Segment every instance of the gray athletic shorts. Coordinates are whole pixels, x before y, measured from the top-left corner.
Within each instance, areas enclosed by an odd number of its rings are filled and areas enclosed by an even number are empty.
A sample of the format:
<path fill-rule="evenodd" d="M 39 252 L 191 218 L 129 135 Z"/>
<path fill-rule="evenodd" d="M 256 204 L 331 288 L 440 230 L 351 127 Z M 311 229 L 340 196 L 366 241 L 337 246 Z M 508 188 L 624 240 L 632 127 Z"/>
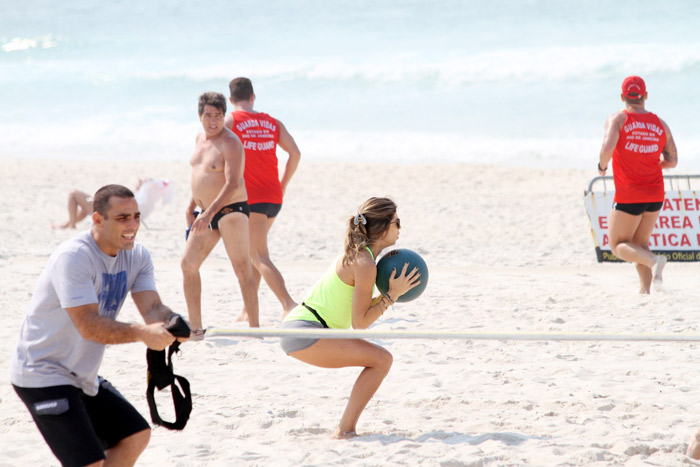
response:
<path fill-rule="evenodd" d="M 283 350 L 288 354 L 311 347 L 313 345 L 320 339 L 316 338 L 309 338 L 293 336 L 284 336 L 280 338 L 280 344 Z M 324 329 L 323 325 L 319 322 L 302 320 L 291 320 L 282 323 L 282 329 Z"/>

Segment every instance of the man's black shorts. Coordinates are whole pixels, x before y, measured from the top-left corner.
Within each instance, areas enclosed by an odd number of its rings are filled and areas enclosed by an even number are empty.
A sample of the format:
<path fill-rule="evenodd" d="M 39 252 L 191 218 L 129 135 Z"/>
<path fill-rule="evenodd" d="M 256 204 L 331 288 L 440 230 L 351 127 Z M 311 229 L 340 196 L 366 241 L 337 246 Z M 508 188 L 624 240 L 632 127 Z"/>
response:
<path fill-rule="evenodd" d="M 273 218 L 277 216 L 281 210 L 282 204 L 266 203 L 256 203 L 249 205 L 250 212 L 264 214 L 268 218 Z"/>
<path fill-rule="evenodd" d="M 105 450 L 114 446 L 123 439 L 136 433 L 149 428 L 149 424 L 133 406 L 106 380 L 101 379 L 98 394 L 94 396 L 86 396 L 81 389 L 70 385 L 65 385 L 40 388 L 23 388 L 12 385 L 19 396 L 28 408 L 39 430 L 54 454 L 64 466 L 81 466 L 105 459 Z"/>
<path fill-rule="evenodd" d="M 613 208 L 615 210 L 621 211 L 635 216 L 640 215 L 645 212 L 655 212 L 660 210 L 663 206 L 663 202 L 651 202 L 647 203 L 614 203 Z"/>

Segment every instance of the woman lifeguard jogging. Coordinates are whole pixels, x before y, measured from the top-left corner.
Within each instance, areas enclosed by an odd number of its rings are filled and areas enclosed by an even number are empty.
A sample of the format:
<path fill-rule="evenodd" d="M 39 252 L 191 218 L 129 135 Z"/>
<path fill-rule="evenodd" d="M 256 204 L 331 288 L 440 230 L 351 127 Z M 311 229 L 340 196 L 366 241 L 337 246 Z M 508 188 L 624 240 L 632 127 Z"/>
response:
<path fill-rule="evenodd" d="M 664 255 L 652 255 L 649 246 L 649 240 L 662 207 L 665 195 L 662 169 L 675 168 L 678 160 L 676 145 L 667 124 L 656 115 L 644 109 L 647 94 L 645 82 L 639 76 L 630 76 L 623 81 L 621 98 L 625 105 L 624 109 L 613 114 L 607 120 L 604 140 L 599 157 L 598 168 L 599 175 L 605 175 L 611 158 L 615 185 L 614 205 L 609 219 L 609 232 L 611 252 L 624 261 L 635 263 L 640 282 L 640 293 L 649 295 L 652 282 L 660 286 L 662 282 L 662 271 L 667 259 Z"/>
<path fill-rule="evenodd" d="M 407 272 L 408 263 L 404 264 L 401 272 L 394 270 L 389 281 L 389 288 L 386 294 L 372 297 L 377 272 L 375 259 L 383 249 L 395 244 L 399 237 L 400 225 L 396 204 L 388 198 L 370 198 L 359 207 L 358 212 L 348 219 L 344 253 L 336 260 L 299 305 L 285 317 L 281 328 L 290 329 L 317 328 L 366 329 L 381 316 L 398 298 L 420 283 L 420 274 L 417 268 Z M 334 434 L 335 438 L 350 438 L 356 436 L 356 425 L 361 413 L 389 371 L 393 360 L 392 355 L 384 348 L 361 339 L 325 339 L 284 336 L 280 341 L 283 350 L 296 359 L 322 368 L 364 367 L 356 381 L 344 413 Z"/>

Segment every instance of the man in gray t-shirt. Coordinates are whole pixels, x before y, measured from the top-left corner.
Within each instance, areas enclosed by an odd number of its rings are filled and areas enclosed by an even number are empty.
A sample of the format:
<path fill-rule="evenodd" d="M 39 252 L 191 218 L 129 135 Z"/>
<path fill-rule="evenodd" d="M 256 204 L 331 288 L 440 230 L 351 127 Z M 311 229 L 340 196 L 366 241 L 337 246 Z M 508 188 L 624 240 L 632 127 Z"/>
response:
<path fill-rule="evenodd" d="M 105 380 L 97 375 L 106 345 L 140 341 L 153 350 L 163 350 L 176 339 L 164 326 L 175 314 L 161 302 L 155 286 L 150 253 L 134 240 L 140 224 L 139 208 L 131 190 L 119 185 L 108 185 L 97 191 L 94 198 L 93 227 L 60 245 L 51 256 L 39 279 L 21 329 L 18 344 L 10 364 L 10 379 L 17 393 L 27 406 L 40 431 L 54 453 L 64 465 L 86 465 L 109 458 L 122 460 L 127 464 L 133 464 L 146 447 L 150 438 L 150 427 L 144 418 Z M 125 323 L 115 320 L 129 291 L 146 324 Z"/>

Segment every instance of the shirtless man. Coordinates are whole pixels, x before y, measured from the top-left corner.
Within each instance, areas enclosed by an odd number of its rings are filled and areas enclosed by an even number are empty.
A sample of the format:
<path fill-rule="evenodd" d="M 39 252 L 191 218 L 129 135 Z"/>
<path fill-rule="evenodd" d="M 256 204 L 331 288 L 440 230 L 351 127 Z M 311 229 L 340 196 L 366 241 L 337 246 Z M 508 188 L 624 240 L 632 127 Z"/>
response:
<path fill-rule="evenodd" d="M 202 336 L 201 295 L 201 281 L 199 269 L 221 237 L 239 282 L 250 327 L 259 327 L 259 314 L 256 287 L 250 260 L 249 244 L 247 195 L 243 177 L 244 169 L 244 152 L 241 142 L 232 131 L 224 127 L 224 119 L 226 111 L 226 100 L 223 94 L 208 92 L 200 95 L 198 111 L 204 131 L 198 134 L 194 153 L 191 159 L 192 173 L 191 184 L 192 196 L 186 214 L 187 224 L 190 225 L 184 255 L 181 262 L 184 282 L 184 291 L 191 326 L 195 336 Z M 194 213 L 196 207 L 202 208 L 201 213 Z"/>

